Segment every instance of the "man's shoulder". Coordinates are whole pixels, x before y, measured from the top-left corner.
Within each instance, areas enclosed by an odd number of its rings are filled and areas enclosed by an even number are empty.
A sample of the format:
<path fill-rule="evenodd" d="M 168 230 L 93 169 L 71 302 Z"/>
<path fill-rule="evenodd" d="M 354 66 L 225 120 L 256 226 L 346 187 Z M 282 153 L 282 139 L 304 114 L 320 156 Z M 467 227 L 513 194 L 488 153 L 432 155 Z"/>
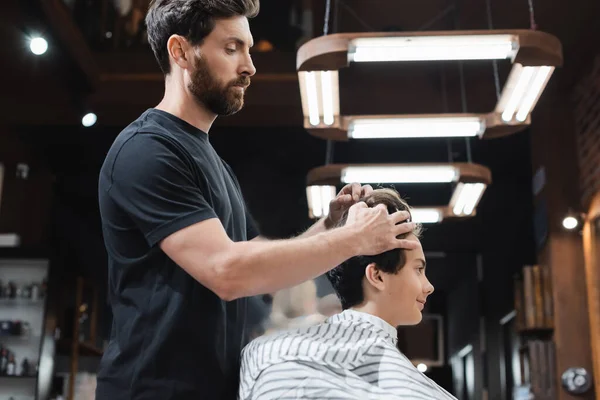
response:
<path fill-rule="evenodd" d="M 137 144 L 144 144 L 144 142 L 155 141 L 170 143 L 176 143 L 177 139 L 170 128 L 161 123 L 157 115 L 150 110 L 148 110 L 141 114 L 137 119 L 132 122 L 121 131 L 116 138 L 112 147 L 120 147 L 127 142 L 127 146 L 134 146 Z M 132 141 L 133 137 L 136 141 Z"/>

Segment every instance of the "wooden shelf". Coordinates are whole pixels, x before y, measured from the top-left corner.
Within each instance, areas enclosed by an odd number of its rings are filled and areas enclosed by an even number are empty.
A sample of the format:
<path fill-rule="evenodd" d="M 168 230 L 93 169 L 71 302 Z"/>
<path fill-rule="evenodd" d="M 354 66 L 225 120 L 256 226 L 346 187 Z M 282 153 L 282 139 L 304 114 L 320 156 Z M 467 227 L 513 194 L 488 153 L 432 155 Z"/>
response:
<path fill-rule="evenodd" d="M 40 343 L 41 341 L 41 337 L 38 333 L 38 335 L 26 335 L 28 336 L 20 335 L 0 335 L 0 343 L 12 344 L 19 343 L 28 343 L 35 342 Z"/>
<path fill-rule="evenodd" d="M 30 376 L 14 376 L 0 375 L 0 380 L 21 380 L 25 381 L 38 379 L 36 378 L 38 377 L 34 375 Z"/>
<path fill-rule="evenodd" d="M 551 332 L 555 329 L 554 328 L 549 326 L 536 326 L 532 327 L 521 327 L 516 330 L 520 333 L 526 333 L 530 332 L 535 333 Z"/>
<path fill-rule="evenodd" d="M 44 299 L 35 300 L 19 298 L 13 298 L 15 299 L 7 298 L 0 298 L 0 307 L 4 308 L 5 307 L 10 307 L 37 306 L 44 306 Z"/>
<path fill-rule="evenodd" d="M 531 340 L 545 340 L 552 341 L 554 331 L 553 328 L 543 327 L 536 327 L 534 328 L 523 328 L 516 330 L 521 338 L 526 341 Z"/>

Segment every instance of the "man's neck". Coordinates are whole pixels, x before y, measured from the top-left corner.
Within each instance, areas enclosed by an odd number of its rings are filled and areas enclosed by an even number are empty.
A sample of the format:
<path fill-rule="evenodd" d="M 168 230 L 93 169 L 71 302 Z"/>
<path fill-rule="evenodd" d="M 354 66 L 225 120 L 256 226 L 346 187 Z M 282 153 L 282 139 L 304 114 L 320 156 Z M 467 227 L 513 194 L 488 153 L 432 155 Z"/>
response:
<path fill-rule="evenodd" d="M 169 113 L 181 119 L 208 134 L 211 127 L 217 116 L 208 110 L 200 103 L 187 91 L 183 90 L 181 85 L 169 82 L 167 78 L 164 97 L 155 108 Z"/>

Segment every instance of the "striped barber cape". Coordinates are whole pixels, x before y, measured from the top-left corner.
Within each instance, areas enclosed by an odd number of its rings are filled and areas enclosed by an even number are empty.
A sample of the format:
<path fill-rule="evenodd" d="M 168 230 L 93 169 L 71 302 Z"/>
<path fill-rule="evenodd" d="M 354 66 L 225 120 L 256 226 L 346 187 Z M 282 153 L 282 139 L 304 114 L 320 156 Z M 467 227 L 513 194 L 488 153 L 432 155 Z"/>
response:
<path fill-rule="evenodd" d="M 352 310 L 346 310 L 329 318 L 324 323 L 307 328 L 284 331 L 258 338 L 247 345 L 242 352 L 239 400 L 302 399 L 359 399 L 408 400 L 457 399 L 416 369 L 408 359 L 396 348 L 397 330 L 383 320 L 372 315 Z"/>

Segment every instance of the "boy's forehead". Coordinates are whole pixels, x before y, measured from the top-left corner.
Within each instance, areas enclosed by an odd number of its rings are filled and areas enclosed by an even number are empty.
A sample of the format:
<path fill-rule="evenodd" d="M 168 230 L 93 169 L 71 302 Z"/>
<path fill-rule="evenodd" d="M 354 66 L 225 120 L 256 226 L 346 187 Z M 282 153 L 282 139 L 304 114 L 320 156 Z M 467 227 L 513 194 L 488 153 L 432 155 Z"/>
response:
<path fill-rule="evenodd" d="M 418 246 L 418 247 L 414 249 L 410 249 L 406 251 L 407 257 L 410 259 L 425 259 L 424 253 L 421 245 Z M 406 239 L 409 240 L 413 240 L 419 242 L 420 245 L 420 240 L 413 234 L 411 233 L 407 235 Z"/>

